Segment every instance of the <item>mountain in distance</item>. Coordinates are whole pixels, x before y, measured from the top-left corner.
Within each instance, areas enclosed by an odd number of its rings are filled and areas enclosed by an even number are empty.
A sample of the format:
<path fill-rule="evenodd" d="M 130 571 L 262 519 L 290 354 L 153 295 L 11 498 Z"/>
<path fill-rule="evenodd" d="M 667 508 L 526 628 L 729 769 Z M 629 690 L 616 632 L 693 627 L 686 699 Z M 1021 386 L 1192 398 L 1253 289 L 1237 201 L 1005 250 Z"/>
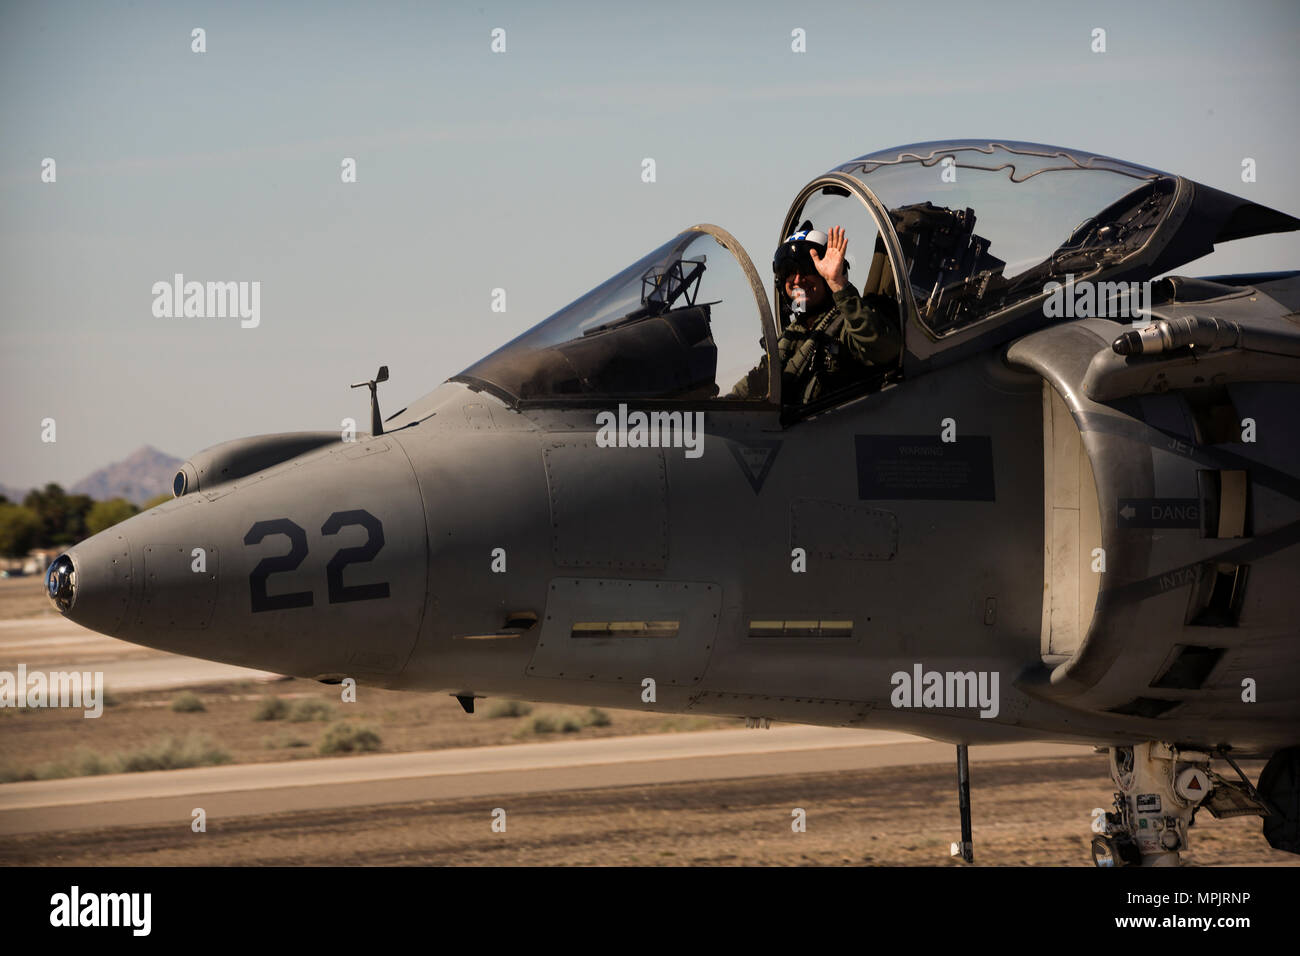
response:
<path fill-rule="evenodd" d="M 95 471 L 69 489 L 70 494 L 85 494 L 97 500 L 122 497 L 139 506 L 150 499 L 164 493 L 171 494 L 173 475 L 184 461 L 146 445 L 133 452 L 126 458 Z"/>

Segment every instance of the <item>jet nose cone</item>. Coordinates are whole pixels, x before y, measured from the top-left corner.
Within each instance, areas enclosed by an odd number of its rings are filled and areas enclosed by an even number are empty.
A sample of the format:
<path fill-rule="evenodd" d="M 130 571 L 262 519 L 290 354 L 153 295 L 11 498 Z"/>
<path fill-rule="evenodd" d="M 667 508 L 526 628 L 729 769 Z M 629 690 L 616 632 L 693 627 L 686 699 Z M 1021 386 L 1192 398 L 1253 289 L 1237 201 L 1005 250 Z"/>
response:
<path fill-rule="evenodd" d="M 114 527 L 78 544 L 57 558 L 48 569 L 45 580 L 46 592 L 55 607 L 67 618 L 90 629 L 111 635 L 119 628 L 126 613 L 133 583 L 130 545 Z"/>
<path fill-rule="evenodd" d="M 46 590 L 49 597 L 59 611 L 65 613 L 71 610 L 75 602 L 75 570 L 72 560 L 67 554 L 63 554 L 52 563 L 47 571 L 45 582 Z"/>

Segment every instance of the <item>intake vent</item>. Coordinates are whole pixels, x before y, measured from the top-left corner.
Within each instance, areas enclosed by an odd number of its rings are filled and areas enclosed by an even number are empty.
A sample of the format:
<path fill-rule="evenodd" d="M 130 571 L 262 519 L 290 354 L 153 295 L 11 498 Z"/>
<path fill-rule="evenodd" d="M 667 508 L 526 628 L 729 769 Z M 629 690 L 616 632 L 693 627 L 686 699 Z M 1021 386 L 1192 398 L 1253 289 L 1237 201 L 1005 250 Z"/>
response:
<path fill-rule="evenodd" d="M 1198 483 L 1201 502 L 1201 531 L 1203 537 L 1228 539 L 1252 536 L 1249 526 L 1249 475 L 1245 470 L 1199 470 Z"/>
<path fill-rule="evenodd" d="M 1197 581 L 1192 591 L 1186 621 L 1189 626 L 1228 627 L 1237 626 L 1244 598 L 1244 593 L 1249 566 L 1215 562 L 1207 562 L 1198 566 Z"/>
<path fill-rule="evenodd" d="M 1148 718 L 1154 718 L 1159 717 L 1184 702 L 1177 700 L 1168 700 L 1140 697 L 1126 704 L 1110 709 L 1110 713 Z"/>
<path fill-rule="evenodd" d="M 1193 645 L 1176 645 L 1171 658 L 1150 685 L 1154 688 L 1169 689 L 1200 689 L 1213 670 L 1225 653 L 1225 649 Z"/>
<path fill-rule="evenodd" d="M 1195 424 L 1197 443 L 1203 445 L 1214 445 L 1241 442 L 1240 419 L 1227 387 L 1220 385 L 1182 390 L 1181 394 L 1189 407 Z"/>

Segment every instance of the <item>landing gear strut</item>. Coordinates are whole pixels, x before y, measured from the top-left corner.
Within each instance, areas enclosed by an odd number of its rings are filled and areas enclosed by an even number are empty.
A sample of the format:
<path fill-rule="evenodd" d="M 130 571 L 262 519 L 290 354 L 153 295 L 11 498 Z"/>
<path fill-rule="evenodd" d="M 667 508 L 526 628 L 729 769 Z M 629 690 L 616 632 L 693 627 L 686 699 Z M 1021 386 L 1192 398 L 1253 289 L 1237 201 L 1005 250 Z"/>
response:
<path fill-rule="evenodd" d="M 1178 866 L 1180 853 L 1188 844 L 1187 831 L 1197 808 L 1209 795 L 1215 784 L 1209 771 L 1210 755 L 1205 753 L 1178 750 L 1171 745 L 1159 742 L 1146 742 L 1130 746 L 1109 748 L 1111 778 L 1118 788 L 1114 798 L 1113 812 L 1094 811 L 1093 859 L 1096 866 Z"/>
<path fill-rule="evenodd" d="M 973 863 L 973 853 L 970 794 L 970 780 L 967 744 L 958 744 L 957 749 L 957 760 L 959 795 L 959 805 L 961 824 L 961 844 L 952 843 L 952 856 L 960 856 L 965 863 Z"/>

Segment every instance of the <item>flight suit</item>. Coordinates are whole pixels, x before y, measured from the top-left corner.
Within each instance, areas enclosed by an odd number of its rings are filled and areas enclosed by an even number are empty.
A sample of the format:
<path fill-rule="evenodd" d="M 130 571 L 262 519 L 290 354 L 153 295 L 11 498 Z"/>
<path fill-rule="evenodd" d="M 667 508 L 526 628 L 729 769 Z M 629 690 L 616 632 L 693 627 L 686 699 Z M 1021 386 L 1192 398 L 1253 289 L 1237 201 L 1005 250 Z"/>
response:
<path fill-rule="evenodd" d="M 778 353 L 782 368 L 782 396 L 785 404 L 809 404 L 822 396 L 861 381 L 867 374 L 868 366 L 895 364 L 900 350 L 900 337 L 894 300 L 874 293 L 863 298 L 849 285 L 832 295 L 831 305 L 822 312 L 794 317 L 778 339 Z M 767 379 L 767 355 L 759 365 L 737 384 L 728 397 L 744 399 L 765 394 Z"/>

